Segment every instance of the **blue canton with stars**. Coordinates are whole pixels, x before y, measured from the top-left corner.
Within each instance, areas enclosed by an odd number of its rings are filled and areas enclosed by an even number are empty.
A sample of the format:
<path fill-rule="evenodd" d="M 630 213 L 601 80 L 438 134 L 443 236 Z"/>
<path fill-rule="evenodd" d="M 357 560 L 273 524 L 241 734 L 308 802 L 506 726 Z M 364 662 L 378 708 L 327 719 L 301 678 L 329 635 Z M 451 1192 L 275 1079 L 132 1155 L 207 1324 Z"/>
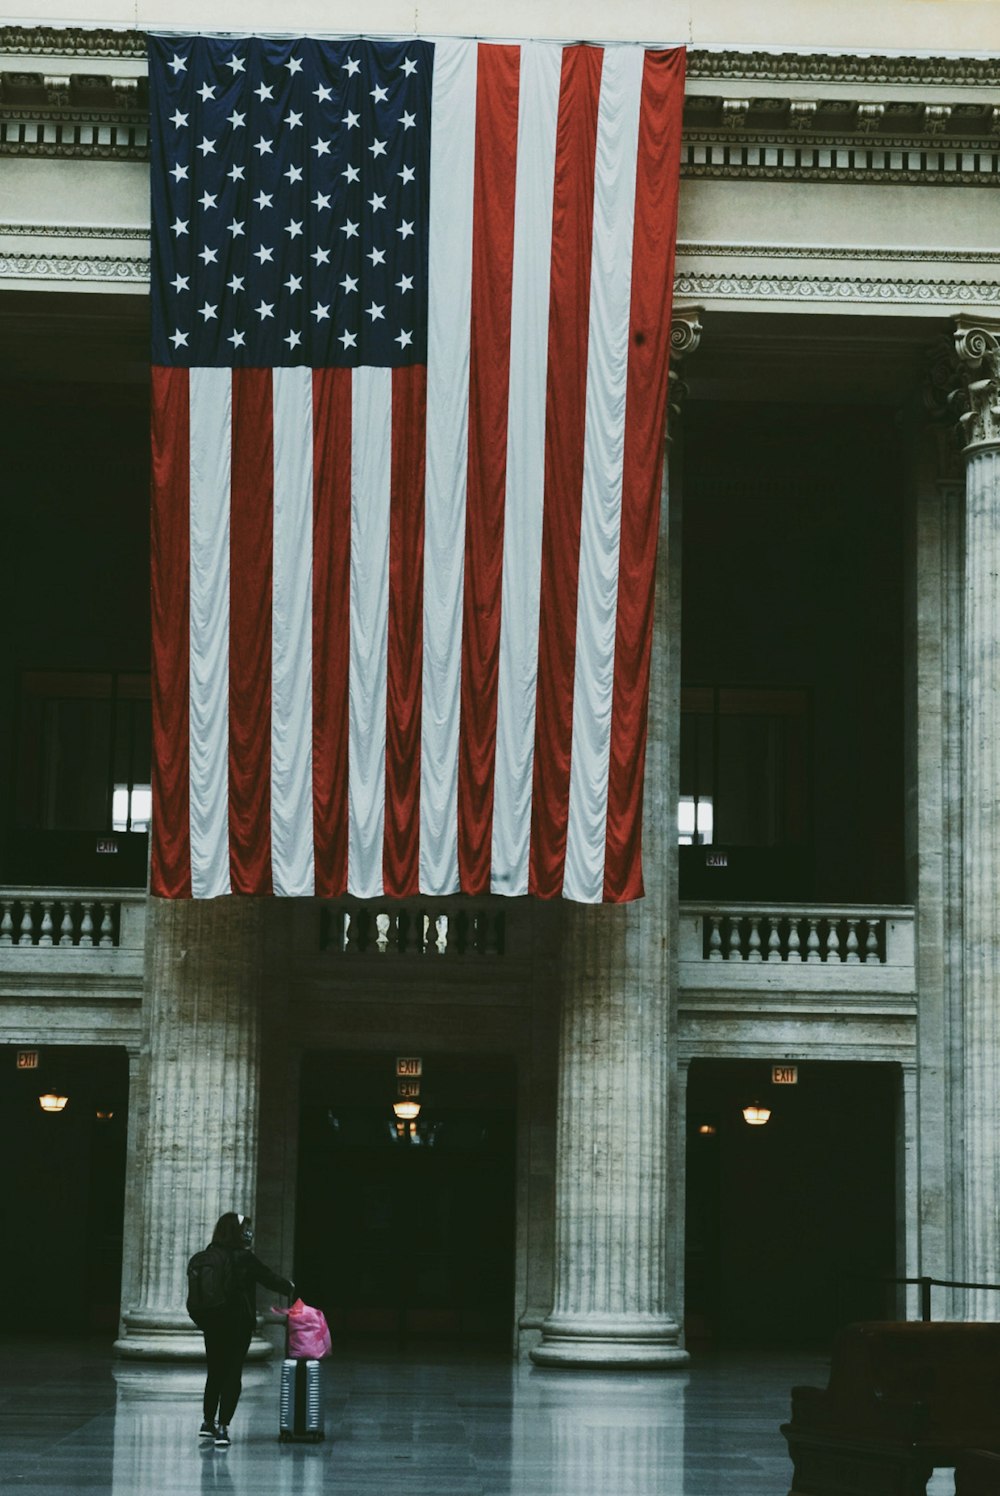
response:
<path fill-rule="evenodd" d="M 426 363 L 430 110 L 434 47 L 430 42 L 150 36 L 149 42 L 152 137 L 152 362 L 183 367 L 389 367 Z"/>

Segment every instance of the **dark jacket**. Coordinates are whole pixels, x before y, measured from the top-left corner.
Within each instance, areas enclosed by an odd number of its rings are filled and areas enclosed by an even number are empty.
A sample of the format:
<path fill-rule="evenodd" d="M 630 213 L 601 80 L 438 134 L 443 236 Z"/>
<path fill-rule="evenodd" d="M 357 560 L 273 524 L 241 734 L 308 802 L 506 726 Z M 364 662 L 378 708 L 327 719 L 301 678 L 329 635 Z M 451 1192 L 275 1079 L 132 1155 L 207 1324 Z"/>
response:
<path fill-rule="evenodd" d="M 224 1309 L 215 1312 L 231 1321 L 239 1320 L 248 1321 L 252 1328 L 256 1315 L 256 1287 L 258 1283 L 283 1296 L 290 1297 L 293 1290 L 293 1283 L 273 1271 L 248 1248 L 222 1249 L 230 1253 L 232 1260 L 232 1294 Z"/>

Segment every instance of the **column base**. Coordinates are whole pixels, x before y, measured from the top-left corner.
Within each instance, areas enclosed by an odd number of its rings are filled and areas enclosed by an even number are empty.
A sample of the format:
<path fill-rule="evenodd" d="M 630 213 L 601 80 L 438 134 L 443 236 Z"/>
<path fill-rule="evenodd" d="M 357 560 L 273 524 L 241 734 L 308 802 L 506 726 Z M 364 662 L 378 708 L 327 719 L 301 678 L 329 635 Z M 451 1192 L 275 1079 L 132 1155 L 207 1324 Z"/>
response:
<path fill-rule="evenodd" d="M 689 1364 L 690 1354 L 680 1346 L 678 1325 L 668 1316 L 619 1315 L 552 1315 L 543 1324 L 541 1342 L 530 1351 L 531 1361 L 541 1366 L 658 1369 L 679 1369 Z"/>
<path fill-rule="evenodd" d="M 204 1361 L 205 1355 L 203 1336 L 186 1316 L 143 1314 L 138 1311 L 124 1315 L 124 1333 L 114 1344 L 114 1350 L 121 1357 L 136 1360 L 181 1362 Z M 273 1354 L 273 1346 L 256 1334 L 251 1340 L 246 1359 L 251 1362 L 264 1361 Z"/>

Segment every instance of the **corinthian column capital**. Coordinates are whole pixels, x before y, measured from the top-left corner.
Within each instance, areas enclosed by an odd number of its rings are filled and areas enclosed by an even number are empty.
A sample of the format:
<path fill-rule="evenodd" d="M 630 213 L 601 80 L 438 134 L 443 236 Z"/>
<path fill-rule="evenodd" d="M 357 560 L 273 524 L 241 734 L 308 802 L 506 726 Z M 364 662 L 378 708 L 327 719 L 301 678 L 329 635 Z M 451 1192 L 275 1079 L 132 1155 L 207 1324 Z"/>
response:
<path fill-rule="evenodd" d="M 978 318 L 974 321 L 960 317 L 956 322 L 955 349 L 963 379 L 966 408 L 960 416 L 963 442 L 967 455 L 984 446 L 1000 446 L 1000 320 Z"/>

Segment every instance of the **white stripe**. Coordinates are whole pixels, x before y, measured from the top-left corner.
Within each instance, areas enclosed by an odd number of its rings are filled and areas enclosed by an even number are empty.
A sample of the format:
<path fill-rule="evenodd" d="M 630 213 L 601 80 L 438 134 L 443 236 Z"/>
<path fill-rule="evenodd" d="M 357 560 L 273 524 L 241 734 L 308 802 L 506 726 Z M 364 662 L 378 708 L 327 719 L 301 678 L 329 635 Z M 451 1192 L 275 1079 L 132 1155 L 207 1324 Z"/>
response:
<path fill-rule="evenodd" d="M 391 415 L 392 371 L 387 368 L 357 368 L 352 379 L 352 461 L 350 618 L 348 890 L 357 897 L 374 897 L 383 893 L 383 849 L 384 833 L 391 459 Z"/>
<path fill-rule="evenodd" d="M 190 429 L 190 591 L 189 710 L 190 778 L 190 844 L 192 893 L 195 898 L 215 897 L 231 892 L 229 848 L 229 697 L 230 563 L 229 546 L 231 481 L 232 371 L 222 368 L 191 368 L 189 381 Z"/>
<path fill-rule="evenodd" d="M 599 902 L 603 895 L 620 533 L 636 162 L 644 52 L 639 46 L 605 50 L 598 117 L 588 353 L 585 439 L 570 784 L 564 895 L 578 901 Z"/>
<path fill-rule="evenodd" d="M 271 735 L 271 843 L 273 888 L 276 895 L 309 896 L 314 893 L 312 754 L 312 497 L 313 482 L 312 371 L 307 367 L 276 368 L 273 374 L 274 498 L 273 547 Z"/>
<path fill-rule="evenodd" d="M 463 585 L 468 453 L 468 419 L 477 43 L 465 39 L 435 42 L 432 117 L 428 308 L 427 399 L 420 828 L 420 889 L 430 895 L 451 892 L 458 888 L 457 818 Z"/>
<path fill-rule="evenodd" d="M 513 262 L 503 570 L 491 872 L 491 891 L 515 896 L 528 893 L 545 456 L 545 432 L 552 211 L 562 46 L 529 42 L 521 47 Z"/>

